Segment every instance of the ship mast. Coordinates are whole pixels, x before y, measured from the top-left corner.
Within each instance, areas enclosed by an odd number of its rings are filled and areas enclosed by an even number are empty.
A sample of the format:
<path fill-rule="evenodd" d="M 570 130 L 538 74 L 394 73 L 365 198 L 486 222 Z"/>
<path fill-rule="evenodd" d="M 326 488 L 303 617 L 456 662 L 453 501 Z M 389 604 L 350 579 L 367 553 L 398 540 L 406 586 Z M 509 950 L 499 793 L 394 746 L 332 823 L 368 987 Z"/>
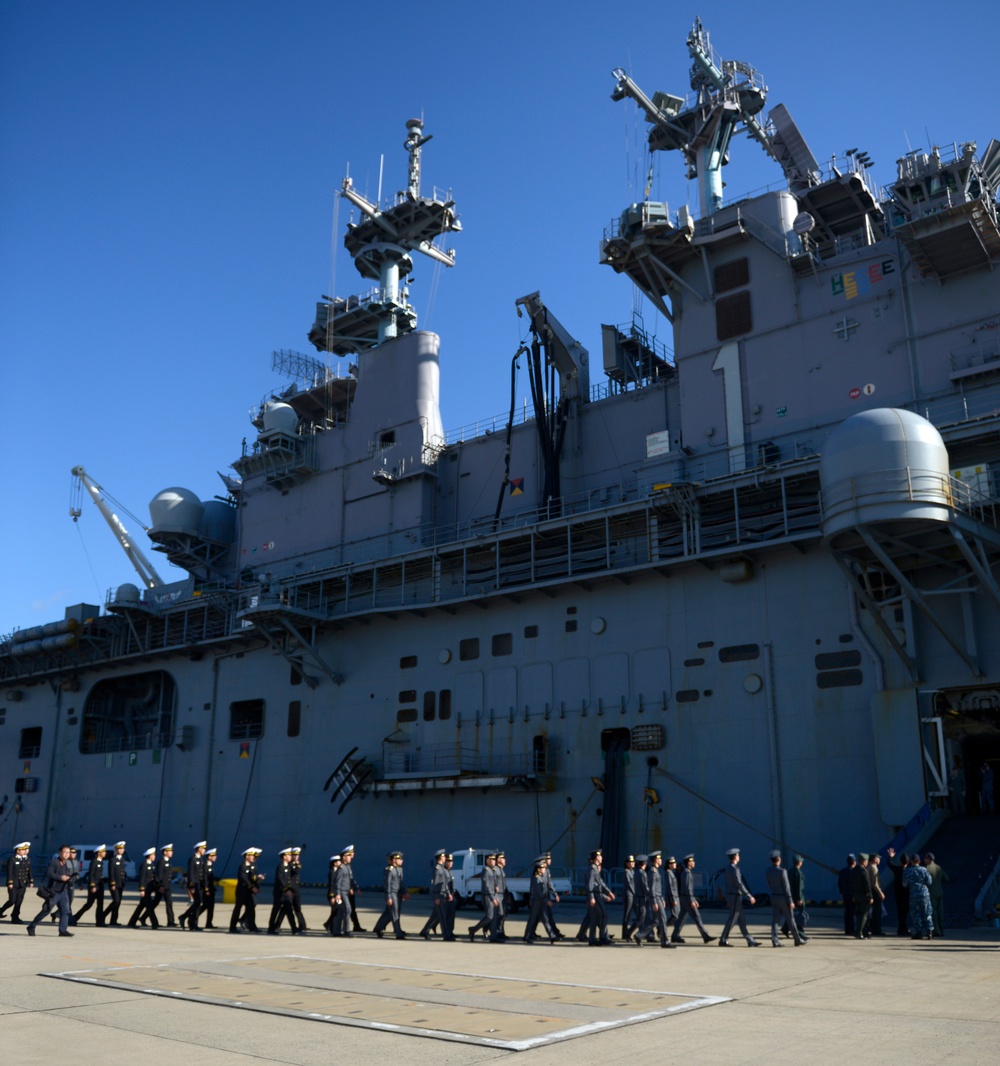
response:
<path fill-rule="evenodd" d="M 423 133 L 423 120 L 414 118 L 406 122 L 407 136 L 403 146 L 409 154 L 407 191 L 398 193 L 390 206 L 371 202 L 354 189 L 351 177 L 344 177 L 340 195 L 361 211 L 362 221 L 349 224 L 344 243 L 362 277 L 377 281 L 378 285 L 366 294 L 317 304 L 317 319 L 308 337 L 318 350 L 343 355 L 365 350 L 416 328 L 417 314 L 407 300 L 407 291 L 400 284 L 413 270 L 413 252 L 418 252 L 449 268 L 455 264 L 454 249 L 441 249 L 433 242 L 445 233 L 462 230 L 451 196 L 439 197 L 436 191 L 430 197 L 421 195 L 421 149 L 432 137 Z"/>

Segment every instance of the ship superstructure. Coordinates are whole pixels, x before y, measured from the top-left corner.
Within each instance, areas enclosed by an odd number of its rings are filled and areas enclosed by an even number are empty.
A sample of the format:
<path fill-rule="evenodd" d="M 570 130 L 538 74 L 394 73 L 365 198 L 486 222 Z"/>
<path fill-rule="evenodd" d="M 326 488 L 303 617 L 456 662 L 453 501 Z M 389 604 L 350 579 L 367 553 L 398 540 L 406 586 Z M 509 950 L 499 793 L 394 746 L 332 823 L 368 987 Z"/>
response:
<path fill-rule="evenodd" d="M 995 509 L 1000 414 L 1000 231 L 997 212 L 1000 146 L 967 144 L 907 153 L 887 189 L 873 183 L 870 158 L 857 149 L 821 168 L 783 104 L 767 112 L 764 80 L 747 64 L 719 59 L 700 23 L 689 36 L 694 98 L 647 93 L 619 69 L 612 97 L 635 101 L 649 125 L 650 149 L 679 152 L 699 188 L 701 214 L 651 201 L 629 204 L 604 232 L 600 260 L 633 282 L 672 324 L 671 351 L 637 325 L 602 325 L 603 382 L 595 383 L 590 354 L 536 292 L 515 301 L 525 333 L 510 370 L 528 375 L 532 406 L 496 424 L 445 434 L 438 407 L 441 339 L 418 326 L 405 286 L 417 253 L 449 267 L 456 257 L 439 243 L 461 228 L 451 195 L 421 194 L 422 122 L 407 123 L 408 188 L 385 206 L 365 200 L 346 180 L 341 193 L 359 212 L 344 241 L 370 291 L 321 301 L 309 337 L 316 350 L 349 360 L 346 368 L 295 352 L 276 352 L 274 365 L 295 380 L 252 412 L 256 436 L 237 457 L 222 500 L 203 501 L 176 487 L 153 498 L 150 539 L 188 578 L 142 591 L 124 584 L 103 605 L 71 607 L 56 633 L 15 632 L 2 648 L 1 789 L 24 794 L 19 831 L 47 846 L 68 827 L 159 838 L 188 827 L 237 846 L 246 832 L 266 847 L 289 839 L 322 850 L 330 838 L 365 840 L 371 863 L 401 841 L 418 852 L 501 828 L 508 855 L 553 848 L 557 864 L 572 867 L 599 841 L 610 864 L 624 851 L 662 847 L 721 853 L 740 825 L 819 859 L 887 840 L 931 799 L 947 796 L 953 763 L 1000 759 L 1000 537 Z M 726 204 L 720 172 L 739 132 L 747 131 L 780 165 L 788 188 Z"/>

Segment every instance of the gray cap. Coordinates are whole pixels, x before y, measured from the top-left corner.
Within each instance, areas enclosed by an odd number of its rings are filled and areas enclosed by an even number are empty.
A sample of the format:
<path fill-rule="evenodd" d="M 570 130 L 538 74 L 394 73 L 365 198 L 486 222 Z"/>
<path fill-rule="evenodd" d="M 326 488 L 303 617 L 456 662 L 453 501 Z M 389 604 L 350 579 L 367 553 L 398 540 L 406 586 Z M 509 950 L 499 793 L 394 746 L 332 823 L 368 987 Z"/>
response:
<path fill-rule="evenodd" d="M 859 852 L 858 855 L 858 861 L 867 861 L 869 857 L 867 853 Z"/>
<path fill-rule="evenodd" d="M 740 848 L 732 848 L 727 850 L 726 854 L 729 858 L 740 855 Z"/>
<path fill-rule="evenodd" d="M 662 856 L 662 852 L 658 850 L 648 853 L 648 859 L 651 860 L 657 857 Z"/>
<path fill-rule="evenodd" d="M 781 857 L 781 850 L 776 849 L 769 852 L 769 857 L 771 860 L 780 859 Z"/>
<path fill-rule="evenodd" d="M 638 854 L 634 857 L 637 864 L 643 864 L 648 862 L 648 856 L 645 854 Z"/>

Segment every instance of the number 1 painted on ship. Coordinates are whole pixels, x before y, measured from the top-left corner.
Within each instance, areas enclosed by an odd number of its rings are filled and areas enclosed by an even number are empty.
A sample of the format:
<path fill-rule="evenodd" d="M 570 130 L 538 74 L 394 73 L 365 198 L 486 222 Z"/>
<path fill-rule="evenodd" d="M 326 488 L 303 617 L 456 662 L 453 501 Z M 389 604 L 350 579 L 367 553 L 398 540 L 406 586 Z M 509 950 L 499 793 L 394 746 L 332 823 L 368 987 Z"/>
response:
<path fill-rule="evenodd" d="M 731 473 L 742 471 L 746 468 L 745 444 L 745 431 L 742 406 L 742 387 L 738 343 L 732 342 L 722 346 L 712 366 L 713 371 L 722 369 L 727 433 L 727 439 L 729 447 L 729 468 Z"/>

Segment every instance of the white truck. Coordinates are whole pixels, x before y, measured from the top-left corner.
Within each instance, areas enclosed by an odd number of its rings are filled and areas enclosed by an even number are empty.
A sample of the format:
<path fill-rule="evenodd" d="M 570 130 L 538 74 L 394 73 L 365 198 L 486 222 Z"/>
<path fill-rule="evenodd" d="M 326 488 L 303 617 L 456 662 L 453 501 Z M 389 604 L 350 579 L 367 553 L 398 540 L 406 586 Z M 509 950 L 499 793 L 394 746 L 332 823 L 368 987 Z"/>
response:
<path fill-rule="evenodd" d="M 469 848 L 454 851 L 453 873 L 458 906 L 471 903 L 481 907 L 482 875 L 486 855 L 495 853 L 495 849 L 483 848 Z M 508 892 L 511 898 L 511 911 L 515 913 L 522 904 L 527 906 L 530 895 L 530 881 L 533 870 L 530 866 L 513 868 L 509 863 L 506 868 Z M 572 895 L 571 880 L 567 877 L 552 877 L 552 887 L 560 897 Z"/>

